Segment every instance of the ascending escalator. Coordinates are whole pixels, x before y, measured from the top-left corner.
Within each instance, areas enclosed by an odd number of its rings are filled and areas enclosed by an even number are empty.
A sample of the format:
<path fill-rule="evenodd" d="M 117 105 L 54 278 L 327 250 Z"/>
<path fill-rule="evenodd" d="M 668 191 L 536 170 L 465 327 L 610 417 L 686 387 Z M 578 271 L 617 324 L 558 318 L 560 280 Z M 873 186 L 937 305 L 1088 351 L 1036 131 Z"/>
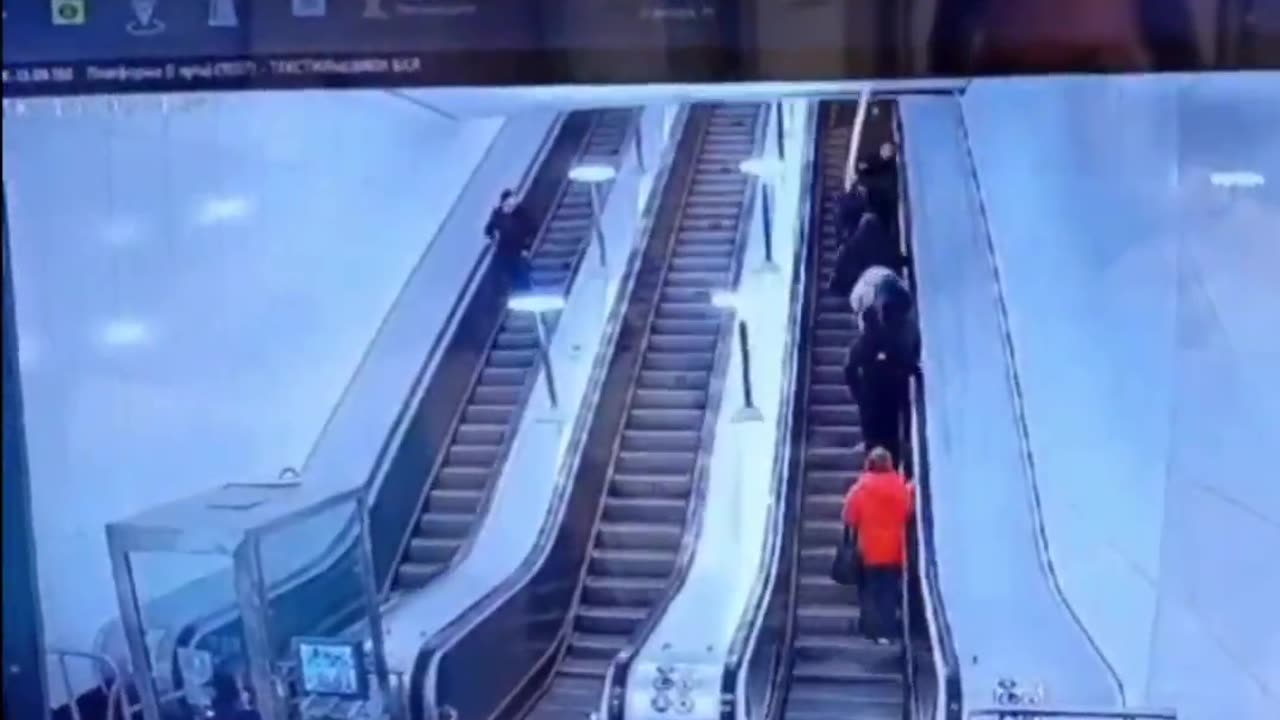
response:
<path fill-rule="evenodd" d="M 504 311 L 485 344 L 487 348 L 472 374 L 469 391 L 455 413 L 447 444 L 432 476 L 428 478 L 418 518 L 405 543 L 396 575 L 397 589 L 420 588 L 446 569 L 474 531 L 502 467 L 508 446 L 520 420 L 520 410 L 537 375 L 538 337 L 532 314 Z M 533 292 L 566 295 L 592 237 L 592 211 L 587 185 L 571 183 L 562 172 L 557 193 L 531 251 L 529 280 Z M 573 132 L 572 124 L 587 124 L 576 149 L 575 162 L 613 162 L 621 150 L 634 112 L 630 109 L 571 113 L 562 132 Z"/>
<path fill-rule="evenodd" d="M 716 412 L 717 358 L 730 334 L 723 312 L 711 304 L 711 292 L 731 287 L 740 262 L 742 212 L 751 188 L 737 165 L 753 152 L 760 118 L 757 105 L 695 106 L 687 130 L 693 160 L 684 175 L 669 182 L 684 182 L 682 195 L 664 211 L 673 213 L 669 228 L 655 231 L 639 269 L 626 313 L 638 328 L 639 360 L 623 381 L 606 384 L 603 393 L 627 393 L 613 432 L 612 458 L 608 463 L 605 486 L 566 629 L 567 639 L 546 684 L 522 712 L 536 720 L 585 718 L 600 707 L 609 665 L 636 637 L 669 589 L 677 569 L 679 549 L 697 508 L 695 483 L 713 434 Z"/>
<path fill-rule="evenodd" d="M 809 348 L 808 359 L 800 361 L 795 392 L 802 411 L 798 414 L 800 446 L 801 520 L 798 563 L 793 590 L 793 654 L 783 716 L 788 720 L 836 720 L 841 718 L 902 719 L 901 647 L 877 645 L 857 633 L 858 609 L 856 591 L 832 582 L 830 572 L 842 530 L 841 510 L 845 493 L 860 470 L 863 457 L 858 412 L 844 383 L 842 369 L 855 329 L 854 317 L 847 299 L 829 294 L 824 287 L 835 265 L 837 246 L 835 219 L 836 203 L 843 181 L 856 103 L 837 102 L 821 105 L 825 127 L 818 132 L 814 182 L 822 185 L 810 235 L 820 245 L 810 255 L 807 308 L 802 346 Z"/>

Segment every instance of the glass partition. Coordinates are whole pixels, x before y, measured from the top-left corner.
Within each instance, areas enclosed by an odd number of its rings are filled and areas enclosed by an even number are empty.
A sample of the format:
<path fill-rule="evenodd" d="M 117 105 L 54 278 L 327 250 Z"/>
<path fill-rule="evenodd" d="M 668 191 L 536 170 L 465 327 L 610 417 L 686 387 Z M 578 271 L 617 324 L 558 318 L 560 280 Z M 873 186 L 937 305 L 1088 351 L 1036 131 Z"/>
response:
<path fill-rule="evenodd" d="M 379 609 L 369 554 L 364 490 L 323 497 L 300 482 L 226 484 L 212 491 L 154 508 L 109 526 L 107 532 L 134 680 L 145 720 L 233 716 L 275 720 L 290 718 L 397 718 L 382 649 Z M 144 599 L 169 593 L 194 564 L 202 570 L 200 593 L 230 599 L 225 611 L 191 626 L 145 609 Z M 301 598 L 330 605 L 326 613 L 300 612 L 296 605 Z M 323 627 L 305 626 L 301 618 L 333 618 Z"/>

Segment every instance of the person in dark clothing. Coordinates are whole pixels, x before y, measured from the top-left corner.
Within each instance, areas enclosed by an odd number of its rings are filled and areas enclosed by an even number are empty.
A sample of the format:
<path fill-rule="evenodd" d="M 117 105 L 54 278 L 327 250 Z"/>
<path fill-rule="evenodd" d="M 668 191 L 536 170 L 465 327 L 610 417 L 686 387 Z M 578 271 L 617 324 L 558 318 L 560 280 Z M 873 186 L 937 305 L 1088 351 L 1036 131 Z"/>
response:
<path fill-rule="evenodd" d="M 852 237 L 839 248 L 835 267 L 828 285 L 829 291 L 843 297 L 848 297 L 860 277 L 872 266 L 881 265 L 899 273 L 905 265 L 901 251 L 876 213 L 868 211 L 863 214 Z"/>
<path fill-rule="evenodd" d="M 852 186 L 841 192 L 836 204 L 836 229 L 838 242 L 842 246 L 848 242 L 853 236 L 863 215 L 869 208 L 866 186 L 856 181 Z"/>
<path fill-rule="evenodd" d="M 234 674 L 226 671 L 218 671 L 212 677 L 210 685 L 212 692 L 210 711 L 212 720 L 260 720 L 260 715 L 255 710 L 244 707 L 244 699 L 240 683 Z"/>
<path fill-rule="evenodd" d="M 902 422 L 906 408 L 909 380 L 918 369 L 920 345 L 913 304 L 909 293 L 902 283 L 884 282 L 879 290 L 875 303 L 863 314 L 861 330 L 849 350 L 844 371 L 846 383 L 859 409 L 865 447 L 885 447 L 895 460 L 900 460 Z"/>
<path fill-rule="evenodd" d="M 495 246 L 494 260 L 507 280 L 512 290 L 527 290 L 528 261 L 535 230 L 526 210 L 518 202 L 513 191 L 508 189 L 502 192 L 499 205 L 493 210 L 484 229 L 484 234 Z"/>
<path fill-rule="evenodd" d="M 869 208 L 880 218 L 891 238 L 896 241 L 898 216 L 897 200 L 898 194 L 898 162 L 894 145 L 890 142 L 881 143 L 877 157 L 866 163 L 859 175 L 859 181 L 865 184 Z"/>

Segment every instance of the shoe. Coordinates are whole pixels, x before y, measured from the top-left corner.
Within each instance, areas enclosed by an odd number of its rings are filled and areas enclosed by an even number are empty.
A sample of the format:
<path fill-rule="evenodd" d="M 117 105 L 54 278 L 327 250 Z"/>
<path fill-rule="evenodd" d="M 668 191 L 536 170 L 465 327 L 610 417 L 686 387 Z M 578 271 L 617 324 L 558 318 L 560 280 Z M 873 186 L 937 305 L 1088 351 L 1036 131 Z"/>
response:
<path fill-rule="evenodd" d="M 874 642 L 878 645 L 885 646 L 890 644 L 890 640 L 887 638 L 876 638 Z"/>

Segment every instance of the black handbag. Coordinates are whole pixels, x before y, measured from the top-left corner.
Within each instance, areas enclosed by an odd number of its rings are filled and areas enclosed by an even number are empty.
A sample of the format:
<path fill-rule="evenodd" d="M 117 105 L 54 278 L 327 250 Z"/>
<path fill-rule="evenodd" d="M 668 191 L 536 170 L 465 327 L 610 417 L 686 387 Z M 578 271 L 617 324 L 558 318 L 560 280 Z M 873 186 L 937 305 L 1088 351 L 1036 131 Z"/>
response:
<path fill-rule="evenodd" d="M 856 544 L 856 535 L 846 524 L 843 529 L 842 537 L 837 546 L 831 572 L 831 578 L 835 583 L 845 586 L 855 586 L 860 583 L 862 572 L 862 563 Z"/>

